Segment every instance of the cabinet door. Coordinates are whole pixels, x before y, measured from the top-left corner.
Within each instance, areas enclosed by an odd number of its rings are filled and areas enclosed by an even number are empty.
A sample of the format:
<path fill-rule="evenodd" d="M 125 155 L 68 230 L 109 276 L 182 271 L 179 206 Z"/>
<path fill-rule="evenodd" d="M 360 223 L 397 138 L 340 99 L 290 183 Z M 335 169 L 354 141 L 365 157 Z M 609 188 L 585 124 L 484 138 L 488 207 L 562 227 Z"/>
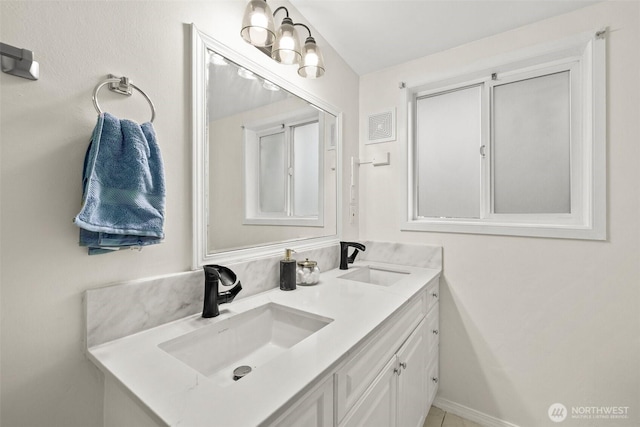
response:
<path fill-rule="evenodd" d="M 295 403 L 293 408 L 279 420 L 272 425 L 282 427 L 292 426 L 299 427 L 333 427 L 333 379 L 327 380 L 318 388 L 302 398 L 299 402 Z"/>
<path fill-rule="evenodd" d="M 421 427 L 429 408 L 428 403 L 427 374 L 427 354 L 428 350 L 427 341 L 427 322 L 423 320 L 397 353 L 400 367 L 398 380 L 399 386 L 398 393 L 399 397 L 398 409 L 399 425 L 405 427 Z"/>
<path fill-rule="evenodd" d="M 393 427 L 397 426 L 397 376 L 398 368 L 396 355 L 386 364 L 382 371 L 356 403 L 340 425 L 342 427 Z"/>

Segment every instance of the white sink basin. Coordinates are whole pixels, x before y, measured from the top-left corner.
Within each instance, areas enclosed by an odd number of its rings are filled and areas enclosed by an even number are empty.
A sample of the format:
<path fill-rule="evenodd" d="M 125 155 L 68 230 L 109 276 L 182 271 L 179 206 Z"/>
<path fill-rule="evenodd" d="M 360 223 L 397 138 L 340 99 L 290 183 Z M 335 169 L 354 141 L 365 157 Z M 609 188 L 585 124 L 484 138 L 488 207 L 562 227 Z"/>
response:
<path fill-rule="evenodd" d="M 409 275 L 411 273 L 383 268 L 367 266 L 364 267 L 356 267 L 350 272 L 337 277 L 338 278 L 362 282 L 382 286 L 390 286 Z"/>
<path fill-rule="evenodd" d="M 321 329 L 334 320 L 272 303 L 269 303 L 219 321 L 187 334 L 159 344 L 159 348 L 170 354 L 202 374 L 222 385 L 234 384 L 234 369 L 244 365 L 254 369 L 262 365 Z"/>

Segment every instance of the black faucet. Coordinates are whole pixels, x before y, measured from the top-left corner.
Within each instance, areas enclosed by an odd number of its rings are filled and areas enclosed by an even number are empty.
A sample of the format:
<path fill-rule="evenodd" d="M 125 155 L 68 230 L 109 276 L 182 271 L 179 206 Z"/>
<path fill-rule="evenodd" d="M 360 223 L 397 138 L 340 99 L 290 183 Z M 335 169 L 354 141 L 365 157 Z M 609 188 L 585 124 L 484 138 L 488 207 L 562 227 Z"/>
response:
<path fill-rule="evenodd" d="M 354 262 L 359 250 L 364 251 L 366 250 L 366 247 L 362 244 L 355 242 L 340 242 L 340 270 L 347 270 L 349 264 Z M 348 247 L 354 247 L 354 252 L 348 257 Z"/>
<path fill-rule="evenodd" d="M 218 265 L 203 265 L 205 276 L 205 283 L 204 304 L 202 317 L 207 318 L 214 317 L 219 315 L 219 304 L 228 303 L 232 301 L 242 288 L 240 282 L 233 271 L 226 267 Z M 219 292 L 219 284 L 221 281 L 224 286 L 236 285 L 228 291 Z"/>

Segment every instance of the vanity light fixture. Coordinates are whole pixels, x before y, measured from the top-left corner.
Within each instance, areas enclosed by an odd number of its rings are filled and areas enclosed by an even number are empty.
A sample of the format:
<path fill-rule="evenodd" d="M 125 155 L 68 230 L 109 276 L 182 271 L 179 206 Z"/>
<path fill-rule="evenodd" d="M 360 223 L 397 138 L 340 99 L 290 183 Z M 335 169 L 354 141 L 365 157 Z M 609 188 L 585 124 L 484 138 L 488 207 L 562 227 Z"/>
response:
<path fill-rule="evenodd" d="M 299 64 L 301 57 L 299 38 L 293 22 L 289 16 L 288 10 L 284 7 L 280 6 L 274 12 L 274 17 L 278 11 L 283 10 L 286 12 L 286 16 L 283 20 L 281 26 L 277 29 L 276 38 L 271 51 L 271 57 L 277 62 L 287 65 Z"/>
<path fill-rule="evenodd" d="M 325 67 L 323 57 L 321 52 L 310 32 L 309 28 L 303 24 L 294 24 L 297 25 L 304 26 L 309 33 L 309 35 L 306 40 L 302 52 L 302 61 L 298 70 L 299 75 L 306 78 L 317 78 L 322 76 L 325 71 Z"/>
<path fill-rule="evenodd" d="M 246 42 L 258 47 L 267 47 L 272 46 L 275 40 L 275 29 L 272 12 L 265 0 L 251 0 L 245 10 L 242 23 L 241 35 Z"/>
<path fill-rule="evenodd" d="M 307 25 L 293 22 L 286 7 L 280 5 L 272 15 L 265 0 L 251 0 L 247 6 L 243 17 L 241 34 L 244 40 L 253 45 L 279 63 L 287 65 L 298 65 L 298 75 L 307 78 L 317 78 L 322 76 L 325 72 L 324 60 L 321 52 Z M 309 35 L 306 39 L 304 45 L 301 50 L 298 34 L 294 26 L 302 26 L 308 31 Z M 273 18 L 279 10 L 284 10 L 286 15 L 278 29 L 274 30 Z"/>

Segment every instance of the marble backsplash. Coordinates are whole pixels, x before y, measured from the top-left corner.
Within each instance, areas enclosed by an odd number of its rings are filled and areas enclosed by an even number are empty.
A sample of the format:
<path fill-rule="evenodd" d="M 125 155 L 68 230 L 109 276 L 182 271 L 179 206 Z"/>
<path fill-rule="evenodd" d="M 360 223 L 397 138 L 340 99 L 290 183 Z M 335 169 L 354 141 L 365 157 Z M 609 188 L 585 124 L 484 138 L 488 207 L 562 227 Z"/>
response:
<path fill-rule="evenodd" d="M 143 279 L 86 291 L 85 296 L 86 344 L 88 348 L 151 328 L 175 320 L 195 314 L 202 310 L 204 273 L 199 270 L 153 278 Z M 368 241 L 364 243 L 367 249 L 359 254 L 357 260 L 365 260 L 383 262 L 429 268 L 442 268 L 442 247 L 434 246 Z M 279 286 L 279 256 L 264 259 L 227 264 L 236 274 L 242 283 L 243 289 L 236 298 L 240 299 L 275 288 Z M 317 261 L 322 272 L 339 267 L 339 245 L 296 253 L 296 259 L 308 258 Z"/>
<path fill-rule="evenodd" d="M 362 242 L 366 247 L 366 251 L 358 255 L 358 260 L 363 260 L 411 266 L 415 267 L 441 269 L 442 267 L 442 246 L 399 243 L 372 241 L 364 241 Z"/>

